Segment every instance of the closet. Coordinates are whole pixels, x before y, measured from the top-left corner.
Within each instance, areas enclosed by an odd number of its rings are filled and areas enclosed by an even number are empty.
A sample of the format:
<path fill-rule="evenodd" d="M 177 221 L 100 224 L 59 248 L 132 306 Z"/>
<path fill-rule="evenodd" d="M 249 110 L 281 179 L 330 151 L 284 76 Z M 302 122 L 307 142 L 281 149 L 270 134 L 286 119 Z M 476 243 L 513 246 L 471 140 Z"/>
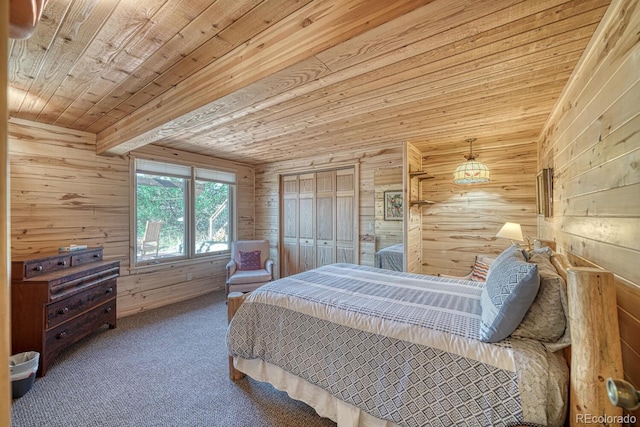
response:
<path fill-rule="evenodd" d="M 358 208 L 356 167 L 351 166 L 346 168 L 281 175 L 280 182 L 281 205 L 280 228 L 281 254 L 280 259 L 280 277 L 284 277 L 324 265 L 338 262 L 359 263 L 358 234 Z"/>

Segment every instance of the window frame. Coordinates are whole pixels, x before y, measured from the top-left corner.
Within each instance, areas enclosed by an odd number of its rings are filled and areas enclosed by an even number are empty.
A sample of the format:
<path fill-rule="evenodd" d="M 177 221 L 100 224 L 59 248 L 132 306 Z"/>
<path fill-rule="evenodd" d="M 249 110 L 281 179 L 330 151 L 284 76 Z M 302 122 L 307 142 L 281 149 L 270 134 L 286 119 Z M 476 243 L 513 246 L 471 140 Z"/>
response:
<path fill-rule="evenodd" d="M 141 156 L 131 156 L 131 179 L 130 204 L 131 208 L 130 227 L 130 265 L 132 269 L 163 265 L 171 265 L 177 263 L 190 262 L 219 257 L 228 257 L 231 252 L 231 244 L 237 234 L 236 220 L 237 214 L 236 200 L 237 182 L 237 171 L 224 168 L 211 167 L 210 165 L 194 163 L 186 163 Z M 168 165 L 169 167 L 188 168 L 190 172 L 189 176 L 164 172 L 161 176 L 175 177 L 185 179 L 185 210 L 184 214 L 185 222 L 184 240 L 185 250 L 183 255 L 145 260 L 138 260 L 137 214 L 138 208 L 137 192 L 138 180 L 138 161 Z M 229 247 L 225 250 L 221 250 L 212 252 L 196 253 L 196 226 L 195 191 L 196 181 L 213 182 L 228 185 L 229 219 Z M 227 177 L 227 180 L 211 178 L 211 176 Z M 154 173 L 141 169 L 141 173 Z"/>

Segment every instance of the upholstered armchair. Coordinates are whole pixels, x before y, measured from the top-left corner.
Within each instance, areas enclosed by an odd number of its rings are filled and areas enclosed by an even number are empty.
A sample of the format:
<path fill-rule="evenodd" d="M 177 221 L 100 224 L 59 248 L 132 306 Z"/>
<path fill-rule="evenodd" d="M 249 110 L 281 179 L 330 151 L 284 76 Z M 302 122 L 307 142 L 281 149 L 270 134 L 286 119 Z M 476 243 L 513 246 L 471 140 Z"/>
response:
<path fill-rule="evenodd" d="M 247 241 L 234 241 L 231 245 L 231 259 L 226 266 L 227 273 L 226 286 L 227 295 L 231 292 L 248 292 L 254 290 L 260 286 L 273 280 L 273 261 L 269 257 L 269 240 L 249 240 Z"/>

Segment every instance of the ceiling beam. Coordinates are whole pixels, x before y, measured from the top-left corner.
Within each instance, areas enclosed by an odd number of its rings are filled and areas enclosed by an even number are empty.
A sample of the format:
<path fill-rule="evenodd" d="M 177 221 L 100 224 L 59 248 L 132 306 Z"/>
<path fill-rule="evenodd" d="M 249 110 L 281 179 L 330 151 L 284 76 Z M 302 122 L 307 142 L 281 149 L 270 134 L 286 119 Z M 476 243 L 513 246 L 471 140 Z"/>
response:
<path fill-rule="evenodd" d="M 212 119 L 203 116 L 198 110 L 206 110 L 207 105 L 224 96 L 241 89 L 265 77 L 308 58 L 370 29 L 390 21 L 427 3 L 432 0 L 401 0 L 373 2 L 366 0 L 316 0 L 254 37 L 225 56 L 207 66 L 97 135 L 97 154 L 121 155 L 140 147 L 169 136 L 179 128 L 179 123 Z"/>

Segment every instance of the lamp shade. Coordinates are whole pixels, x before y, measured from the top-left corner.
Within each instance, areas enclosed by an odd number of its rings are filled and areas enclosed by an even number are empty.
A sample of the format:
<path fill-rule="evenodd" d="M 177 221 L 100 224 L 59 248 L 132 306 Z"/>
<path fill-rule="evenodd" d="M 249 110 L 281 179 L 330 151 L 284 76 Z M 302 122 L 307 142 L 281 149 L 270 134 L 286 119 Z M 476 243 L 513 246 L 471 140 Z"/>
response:
<path fill-rule="evenodd" d="M 475 160 L 471 159 L 458 166 L 454 172 L 454 183 L 459 184 L 481 183 L 490 181 L 490 172 L 487 166 L 482 163 Z"/>
<path fill-rule="evenodd" d="M 472 145 L 476 138 L 471 138 L 466 140 L 470 146 L 470 151 L 466 158 L 468 160 L 457 167 L 454 172 L 454 183 L 459 184 L 468 184 L 490 182 L 490 172 L 488 167 L 482 163 L 475 160 L 477 158 L 473 153 Z"/>
<path fill-rule="evenodd" d="M 507 221 L 496 235 L 496 237 L 509 239 L 513 241 L 518 241 L 523 242 L 524 240 L 520 224 L 508 222 Z"/>

